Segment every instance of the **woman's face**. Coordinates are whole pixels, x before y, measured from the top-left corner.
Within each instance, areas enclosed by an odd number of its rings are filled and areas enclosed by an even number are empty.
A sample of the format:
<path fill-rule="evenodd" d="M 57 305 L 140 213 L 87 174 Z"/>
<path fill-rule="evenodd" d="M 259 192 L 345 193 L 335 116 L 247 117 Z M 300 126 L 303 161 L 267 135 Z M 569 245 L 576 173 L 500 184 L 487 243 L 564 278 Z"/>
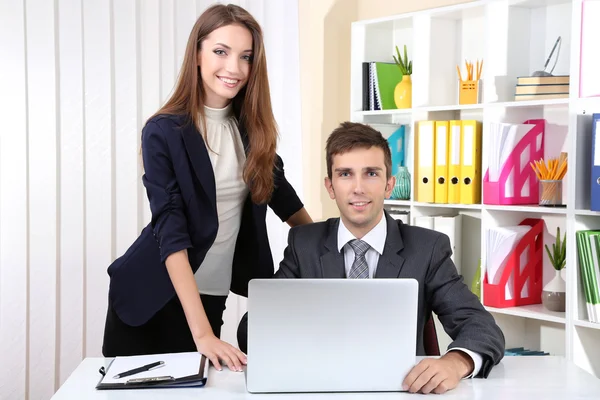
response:
<path fill-rule="evenodd" d="M 197 62 L 200 68 L 202 82 L 205 95 L 204 102 L 206 106 L 213 108 L 224 108 L 247 83 L 251 68 L 253 43 L 251 32 L 246 28 L 238 24 L 224 26 L 215 30 L 208 35 L 202 43 Z"/>

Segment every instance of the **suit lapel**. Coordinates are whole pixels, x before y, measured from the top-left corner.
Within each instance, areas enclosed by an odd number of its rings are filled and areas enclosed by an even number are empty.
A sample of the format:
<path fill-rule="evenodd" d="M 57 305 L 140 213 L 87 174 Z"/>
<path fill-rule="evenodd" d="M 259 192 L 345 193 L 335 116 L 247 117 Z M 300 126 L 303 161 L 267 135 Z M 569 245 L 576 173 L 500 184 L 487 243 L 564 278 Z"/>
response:
<path fill-rule="evenodd" d="M 344 258 L 342 253 L 338 251 L 337 244 L 337 232 L 339 224 L 339 219 L 336 219 L 335 222 L 329 224 L 327 237 L 324 246 L 326 251 L 320 258 L 322 278 L 346 278 Z"/>
<path fill-rule="evenodd" d="M 398 222 L 392 218 L 384 210 L 384 215 L 387 220 L 387 234 L 383 253 L 379 258 L 375 278 L 398 278 L 405 260 L 399 253 L 404 247 L 398 224 Z"/>
<path fill-rule="evenodd" d="M 216 208 L 216 190 L 214 172 L 209 158 L 208 151 L 202 136 L 192 123 L 187 123 L 182 126 L 183 131 L 182 134 L 187 154 L 191 162 L 194 171 L 203 188 L 204 192 L 209 198 L 214 208 Z"/>

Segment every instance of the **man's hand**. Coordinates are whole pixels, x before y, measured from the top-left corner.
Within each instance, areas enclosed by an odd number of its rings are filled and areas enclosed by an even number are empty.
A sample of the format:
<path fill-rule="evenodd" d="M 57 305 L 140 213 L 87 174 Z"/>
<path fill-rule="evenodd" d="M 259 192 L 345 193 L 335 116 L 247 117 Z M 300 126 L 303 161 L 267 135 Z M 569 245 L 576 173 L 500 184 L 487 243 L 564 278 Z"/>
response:
<path fill-rule="evenodd" d="M 406 377 L 403 383 L 403 388 L 412 393 L 420 392 L 424 394 L 431 393 L 441 394 L 456 387 L 462 378 L 469 375 L 473 370 L 474 366 L 471 357 L 467 354 L 459 350 L 455 350 L 447 353 L 439 359 L 427 358 L 418 363 L 410 372 Z"/>

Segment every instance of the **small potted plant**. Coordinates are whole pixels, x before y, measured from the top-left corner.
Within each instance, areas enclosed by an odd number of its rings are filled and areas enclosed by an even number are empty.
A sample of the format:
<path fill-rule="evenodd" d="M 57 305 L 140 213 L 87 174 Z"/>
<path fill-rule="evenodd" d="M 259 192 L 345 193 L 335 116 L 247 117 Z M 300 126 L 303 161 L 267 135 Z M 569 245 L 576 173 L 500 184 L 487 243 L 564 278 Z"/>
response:
<path fill-rule="evenodd" d="M 561 275 L 561 270 L 565 268 L 566 262 L 566 234 L 561 241 L 560 228 L 557 226 L 557 231 L 556 242 L 552 244 L 552 252 L 546 244 L 545 246 L 546 252 L 551 263 L 555 270 L 555 276 L 548 284 L 544 286 L 542 293 L 542 302 L 545 308 L 551 311 L 565 312 L 566 288 L 566 284 Z"/>
<path fill-rule="evenodd" d="M 397 56 L 393 55 L 394 60 L 399 69 L 402 74 L 402 79 L 396 86 L 394 92 L 394 100 L 397 108 L 412 108 L 412 82 L 411 78 L 412 72 L 412 60 L 408 60 L 407 49 L 406 45 L 404 45 L 403 57 L 400 53 L 398 46 L 395 46 Z"/>

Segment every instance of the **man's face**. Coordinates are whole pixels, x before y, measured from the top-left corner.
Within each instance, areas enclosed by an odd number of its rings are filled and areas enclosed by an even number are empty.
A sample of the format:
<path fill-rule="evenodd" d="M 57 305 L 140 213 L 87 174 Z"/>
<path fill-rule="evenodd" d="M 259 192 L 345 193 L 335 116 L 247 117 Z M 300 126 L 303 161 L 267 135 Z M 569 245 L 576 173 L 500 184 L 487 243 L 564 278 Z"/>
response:
<path fill-rule="evenodd" d="M 361 236 L 369 232 L 380 220 L 383 213 L 384 199 L 390 196 L 395 183 L 395 178 L 386 179 L 386 169 L 384 161 L 384 153 L 382 149 L 375 147 L 368 148 L 357 148 L 343 154 L 334 155 L 332 159 L 332 179 L 325 178 L 325 186 L 329 193 L 331 199 L 335 199 L 342 219 L 347 228 L 356 234 L 361 232 Z"/>

